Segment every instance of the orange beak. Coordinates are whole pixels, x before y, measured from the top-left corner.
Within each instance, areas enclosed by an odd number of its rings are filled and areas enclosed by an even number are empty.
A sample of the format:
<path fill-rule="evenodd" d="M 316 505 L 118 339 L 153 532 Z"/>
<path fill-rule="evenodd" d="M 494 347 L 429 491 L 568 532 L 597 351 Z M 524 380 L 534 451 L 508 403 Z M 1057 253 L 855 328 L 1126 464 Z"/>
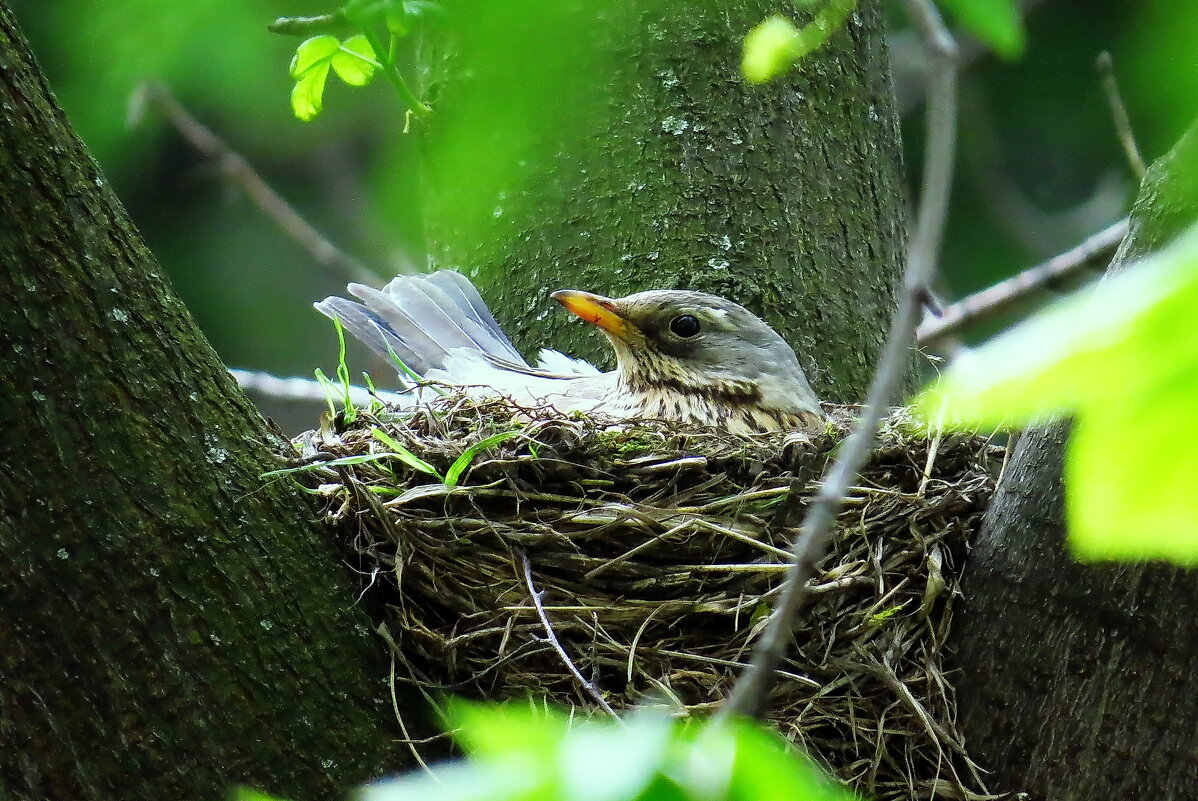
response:
<path fill-rule="evenodd" d="M 550 297 L 558 302 L 570 312 L 615 336 L 623 337 L 632 325 L 615 311 L 615 302 L 608 298 L 577 290 L 559 290 L 552 293 Z"/>

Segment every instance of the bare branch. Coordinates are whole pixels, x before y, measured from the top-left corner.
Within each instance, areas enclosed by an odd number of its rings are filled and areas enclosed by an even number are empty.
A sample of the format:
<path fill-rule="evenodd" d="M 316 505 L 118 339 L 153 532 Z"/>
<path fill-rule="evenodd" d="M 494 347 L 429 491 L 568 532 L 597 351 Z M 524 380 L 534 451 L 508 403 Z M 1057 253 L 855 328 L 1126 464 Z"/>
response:
<path fill-rule="evenodd" d="M 1126 234 L 1128 227 L 1128 218 L 1123 218 L 1085 240 L 1075 247 L 1040 264 L 982 290 L 946 307 L 939 315 L 927 317 L 916 333 L 920 345 L 933 344 L 973 324 L 1001 313 L 1029 299 L 1033 294 L 1110 256 Z"/>
<path fill-rule="evenodd" d="M 541 593 L 535 589 L 531 572 L 531 564 L 526 554 L 521 551 L 520 556 L 525 582 L 539 618 L 546 633 L 547 639 L 571 673 L 579 683 L 604 711 L 617 720 L 619 720 L 618 714 L 603 697 L 598 688 L 583 676 L 581 672 L 573 662 L 556 636 L 545 610 L 541 600 Z"/>
<path fill-rule="evenodd" d="M 352 29 L 352 25 L 341 11 L 330 14 L 316 16 L 280 17 L 268 25 L 267 29 L 273 33 L 284 35 L 307 37 L 325 33 L 336 34 L 344 33 Z"/>
<path fill-rule="evenodd" d="M 229 373 L 234 377 L 240 387 L 249 394 L 289 401 L 313 402 L 323 404 L 327 402 L 327 397 L 324 387 L 316 380 L 297 377 L 282 378 L 263 372 L 245 370 L 234 368 L 228 368 Z M 373 393 L 366 387 L 350 385 L 350 402 L 357 406 L 368 406 L 374 398 L 390 406 L 404 407 L 413 403 L 413 396 L 378 390 Z"/>
<path fill-rule="evenodd" d="M 378 274 L 353 257 L 341 251 L 298 214 L 253 168 L 244 157 L 235 152 L 220 138 L 191 115 L 164 85 L 148 82 L 138 88 L 130 104 L 134 110 L 142 104 L 152 107 L 162 114 L 184 138 L 201 154 L 215 163 L 229 180 L 238 187 L 294 241 L 306 250 L 317 263 L 334 273 L 339 281 L 349 280 L 374 285 L 380 280 Z"/>
<path fill-rule="evenodd" d="M 1102 86 L 1108 100 L 1117 136 L 1127 158 L 1130 166 L 1137 178 L 1142 180 L 1146 173 L 1146 166 L 1135 138 L 1129 114 L 1123 101 L 1114 72 L 1113 60 L 1109 52 L 1104 51 L 1098 57 L 1096 63 Z"/>
<path fill-rule="evenodd" d="M 791 639 L 795 615 L 808 594 L 807 582 L 813 575 L 816 563 L 826 554 L 838 516 L 854 478 L 866 462 L 884 412 L 899 385 L 918 322 L 922 302 L 934 276 L 947 212 L 956 140 L 957 47 L 931 0 L 903 0 L 908 13 L 922 37 L 933 67 L 929 71 L 926 150 L 920 205 L 914 236 L 909 244 L 902 296 L 859 420 L 829 470 L 792 546 L 793 559 L 779 601 L 754 649 L 750 667 L 738 681 L 718 717 L 759 716 Z"/>

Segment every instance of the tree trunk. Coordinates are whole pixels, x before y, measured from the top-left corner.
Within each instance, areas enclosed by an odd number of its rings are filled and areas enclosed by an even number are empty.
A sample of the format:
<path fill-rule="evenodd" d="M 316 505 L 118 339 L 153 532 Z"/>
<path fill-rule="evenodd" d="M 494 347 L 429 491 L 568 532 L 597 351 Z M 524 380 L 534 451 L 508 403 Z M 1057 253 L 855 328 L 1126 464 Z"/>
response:
<path fill-rule="evenodd" d="M 280 464 L 270 449 L 283 445 L 240 393 L 175 295 L 52 97 L 7 8 L 0 2 L 0 350 L 7 362 L 0 374 L 0 688 L 0 797 L 17 799 L 222 798 L 231 783 L 247 783 L 303 798 L 325 797 L 396 766 L 393 721 L 385 681 L 387 665 L 331 543 L 308 503 L 284 481 L 263 481 L 258 475 Z"/>
<path fill-rule="evenodd" d="M 1078 564 L 1064 548 L 1062 464 L 1068 425 L 1054 424 L 1022 435 L 987 517 L 963 584 L 967 605 L 954 627 L 953 639 L 962 672 L 958 685 L 962 724 L 974 759 L 995 773 L 994 786 L 1028 790 L 1034 798 L 1055 801 L 1103 799 L 1194 799 L 1198 793 L 1198 600 L 1198 573 L 1161 564 Z M 1195 125 L 1170 154 L 1150 169 L 1133 212 L 1131 229 L 1112 265 L 1113 271 L 1156 250 L 1198 219 L 1198 129 Z"/>
<path fill-rule="evenodd" d="M 543 146 L 516 154 L 493 144 L 479 170 L 495 160 L 520 158 L 519 184 L 497 194 L 487 207 L 464 207 L 460 199 L 474 176 L 455 170 L 449 155 L 466 151 L 438 140 L 455 126 L 478 132 L 477 148 L 499 128 L 488 115 L 517 103 L 499 90 L 505 75 L 479 72 L 477 60 L 447 58 L 433 43 L 422 54 L 437 112 L 429 125 L 427 228 L 433 262 L 474 272 L 501 322 L 523 349 L 552 345 L 610 364 L 603 340 L 549 306 L 546 291 L 567 286 L 614 295 L 650 288 L 690 288 L 721 294 L 761 314 L 794 345 L 819 395 L 827 400 L 860 401 L 892 315 L 904 244 L 901 153 L 884 40 L 880 0 L 863 0 L 849 21 L 791 75 L 765 87 L 746 86 L 737 75 L 742 37 L 755 23 L 783 9 L 801 24 L 811 20 L 815 6 L 803 1 L 780 6 L 762 0 L 592 3 L 552 3 L 558 28 L 528 36 L 525 60 L 550 73 L 591 72 L 575 83 L 556 84 L 525 120 L 524 138 L 541 136 Z M 576 29 L 586 33 L 559 62 L 550 48 Z M 565 127 L 553 127 L 547 108 L 568 108 Z M 488 40 L 478 31 L 461 35 L 463 51 Z M 476 100 L 486 114 L 462 110 Z M 591 61 L 583 51 L 593 46 L 600 54 Z M 516 77 L 525 87 L 536 74 Z"/>

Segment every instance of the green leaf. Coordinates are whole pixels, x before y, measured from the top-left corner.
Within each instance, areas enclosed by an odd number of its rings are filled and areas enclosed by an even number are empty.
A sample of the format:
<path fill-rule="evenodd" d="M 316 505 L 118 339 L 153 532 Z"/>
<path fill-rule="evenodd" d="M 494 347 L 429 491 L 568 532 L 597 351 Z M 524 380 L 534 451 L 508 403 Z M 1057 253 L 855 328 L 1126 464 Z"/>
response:
<path fill-rule="evenodd" d="M 570 720 L 555 709 L 514 702 L 490 705 L 455 700 L 450 703 L 448 717 L 455 731 L 454 736 L 471 754 L 472 758 L 487 761 L 532 761 L 548 765 L 560 744 L 570 731 Z"/>
<path fill-rule="evenodd" d="M 290 74 L 292 78 L 298 81 L 310 72 L 323 66 L 327 68 L 329 59 L 340 50 L 341 45 L 337 38 L 329 35 L 322 35 L 307 39 L 298 46 L 290 66 Z"/>
<path fill-rule="evenodd" d="M 784 17 L 777 15 L 771 17 L 754 27 L 745 38 L 740 71 L 747 82 L 755 84 L 765 83 L 788 71 L 798 61 L 822 45 L 834 33 L 843 27 L 849 15 L 856 6 L 858 0 L 828 0 L 812 22 L 800 29 Z"/>
<path fill-rule="evenodd" d="M 300 44 L 290 66 L 291 77 L 296 81 L 291 94 L 291 103 L 294 115 L 302 121 L 310 121 L 320 114 L 323 104 L 323 95 L 331 67 L 347 85 L 362 86 L 369 82 L 381 65 L 377 61 L 375 52 L 365 36 L 358 35 L 341 42 L 334 36 L 320 35 L 309 39 Z"/>
<path fill-rule="evenodd" d="M 520 434 L 520 430 L 512 430 L 492 435 L 469 447 L 453 462 L 445 474 L 444 481 L 447 487 L 456 487 L 462 474 L 473 462 L 476 457 L 483 451 L 493 446 Z"/>
<path fill-rule="evenodd" d="M 701 726 L 677 721 L 657 711 L 643 710 L 618 721 L 568 716 L 533 702 L 487 705 L 452 701 L 449 715 L 457 739 L 467 748 L 469 760 L 434 766 L 436 778 L 417 773 L 368 786 L 359 796 L 364 801 L 620 801 L 852 801 L 852 794 L 827 780 L 806 758 L 777 734 L 746 721 Z"/>
<path fill-rule="evenodd" d="M 966 29 L 1004 58 L 1013 59 L 1021 56 L 1025 48 L 1025 34 L 1015 0 L 938 0 L 939 4 L 950 11 Z"/>
<path fill-rule="evenodd" d="M 374 50 L 365 36 L 357 35 L 342 42 L 339 47 L 339 51 L 331 56 L 331 65 L 336 74 L 346 83 L 352 86 L 363 86 L 370 82 L 377 70 L 381 68 Z"/>
<path fill-rule="evenodd" d="M 442 481 L 440 473 L 434 466 L 418 457 L 393 438 L 377 427 L 372 427 L 371 432 L 374 437 L 388 447 L 392 449 L 393 453 L 388 455 L 394 456 L 405 464 L 419 472 L 429 474 Z"/>
<path fill-rule="evenodd" d="M 735 730 L 735 754 L 732 771 L 729 799 L 748 801 L 792 801 L 799 798 L 805 801 L 853 801 L 854 796 L 841 786 L 827 779 L 810 761 L 776 733 L 743 721 Z"/>
<path fill-rule="evenodd" d="M 924 414 L 933 421 L 943 409 L 946 424 L 957 426 L 1019 426 L 1051 415 L 1072 414 L 1076 418 L 1067 452 L 1065 476 L 1068 537 L 1077 554 L 1085 558 L 1165 558 L 1198 564 L 1198 503 L 1194 502 L 1198 480 L 1198 345 L 1198 231 L 1196 227 L 1163 251 L 1028 320 L 957 361 L 919 401 Z"/>
<path fill-rule="evenodd" d="M 527 770 L 523 764 L 480 763 L 461 761 L 455 763 L 434 765 L 434 775 L 421 772 L 413 772 L 396 778 L 379 781 L 365 787 L 353 797 L 358 801 L 542 801 L 556 797 L 546 793 L 546 771 Z"/>
<path fill-rule="evenodd" d="M 310 121 L 320 114 L 323 106 L 323 94 L 329 69 L 328 62 L 308 70 L 298 79 L 291 92 L 291 104 L 294 115 L 300 120 L 305 122 Z"/>

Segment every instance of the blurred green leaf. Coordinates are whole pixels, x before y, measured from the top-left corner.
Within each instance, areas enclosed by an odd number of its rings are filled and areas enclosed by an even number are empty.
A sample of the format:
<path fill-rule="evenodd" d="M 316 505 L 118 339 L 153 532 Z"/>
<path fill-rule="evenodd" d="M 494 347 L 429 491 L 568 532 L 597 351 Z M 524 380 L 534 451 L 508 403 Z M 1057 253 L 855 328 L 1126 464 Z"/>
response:
<path fill-rule="evenodd" d="M 545 801 L 559 796 L 549 793 L 546 771 L 526 770 L 523 765 L 512 763 L 485 763 L 462 761 L 434 766 L 435 777 L 421 772 L 414 772 L 399 777 L 378 781 L 361 789 L 354 797 L 356 801 Z"/>
<path fill-rule="evenodd" d="M 834 33 L 843 27 L 849 15 L 856 6 L 858 0 L 828 0 L 812 22 L 800 29 L 784 17 L 777 15 L 770 17 L 751 30 L 744 40 L 741 68 L 743 77 L 750 83 L 758 84 L 767 82 L 786 72 L 802 58 L 817 49 Z"/>
<path fill-rule="evenodd" d="M 569 718 L 557 711 L 529 704 L 490 705 L 453 703 L 450 716 L 458 728 L 455 734 L 470 752 L 469 761 L 435 767 L 437 779 L 417 773 L 369 786 L 361 796 L 368 801 L 392 801 L 460 799 L 567 801 L 850 801 L 852 794 L 826 779 L 784 739 L 747 721 L 705 725 L 673 719 L 659 712 L 642 710 L 622 720 Z"/>
<path fill-rule="evenodd" d="M 1198 503 L 1194 502 L 1198 471 L 1198 288 L 1198 231 L 1195 227 L 1167 249 L 1020 324 L 957 361 L 918 402 L 929 419 L 935 419 L 942 406 L 950 425 L 1017 426 L 1053 414 L 1072 413 L 1077 417 L 1069 445 L 1065 473 L 1067 519 L 1070 542 L 1078 555 L 1087 558 L 1162 558 L 1198 564 Z"/>
<path fill-rule="evenodd" d="M 741 67 L 742 73 L 748 82 L 756 84 L 768 82 L 789 69 L 798 58 L 799 30 L 785 17 L 774 15 L 759 24 L 745 37 Z"/>
<path fill-rule="evenodd" d="M 950 11 L 967 30 L 1005 59 L 1014 59 L 1021 55 L 1025 47 L 1025 35 L 1018 8 L 1014 0 L 938 0 L 939 4 Z"/>
<path fill-rule="evenodd" d="M 381 68 L 374 50 L 365 36 L 359 35 L 345 40 L 339 47 L 339 51 L 332 56 L 331 61 L 333 69 L 344 82 L 353 86 L 364 86 L 373 78 L 376 71 Z"/>

